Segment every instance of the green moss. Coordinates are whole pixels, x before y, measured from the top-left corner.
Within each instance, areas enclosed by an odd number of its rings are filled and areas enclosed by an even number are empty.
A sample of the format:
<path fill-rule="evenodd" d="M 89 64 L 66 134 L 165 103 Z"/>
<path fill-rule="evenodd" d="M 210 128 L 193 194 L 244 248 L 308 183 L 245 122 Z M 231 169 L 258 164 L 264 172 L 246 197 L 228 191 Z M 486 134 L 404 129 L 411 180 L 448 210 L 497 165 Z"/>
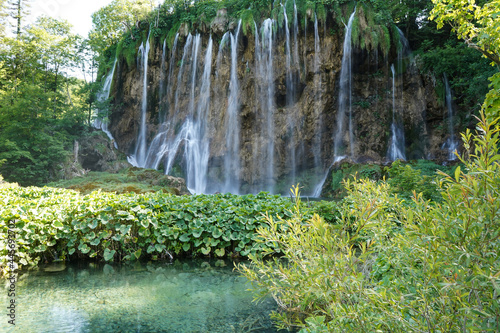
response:
<path fill-rule="evenodd" d="M 380 33 L 380 41 L 381 39 L 380 48 L 384 55 L 388 55 L 390 49 L 391 41 L 389 29 L 386 26 L 382 25 L 380 27 L 379 25 Z"/>
<path fill-rule="evenodd" d="M 130 38 L 123 38 L 118 44 L 116 48 L 116 59 L 124 58 L 126 62 L 128 67 L 131 68 L 135 66 L 135 62 L 138 49 L 141 41 L 137 40 L 134 41 Z"/>
<path fill-rule="evenodd" d="M 396 47 L 396 49 L 398 52 L 402 49 L 402 45 L 398 28 L 395 24 L 392 24 L 391 27 L 391 35 L 393 43 Z"/>
<path fill-rule="evenodd" d="M 324 24 L 326 23 L 327 13 L 327 11 L 325 7 L 322 3 L 317 3 L 316 6 L 316 13 L 318 21 Z"/>
<path fill-rule="evenodd" d="M 166 193 L 179 194 L 179 192 L 173 185 L 167 176 L 155 170 L 149 169 L 129 168 L 115 174 L 104 172 L 90 172 L 84 176 L 66 180 L 50 183 L 46 186 L 70 189 L 75 190 L 83 194 L 88 194 L 96 190 L 100 190 L 106 192 L 115 192 L 119 194 L 128 193 L 145 193 L 161 191 Z"/>
<path fill-rule="evenodd" d="M 360 21 L 358 16 L 355 16 L 352 23 L 351 38 L 351 40 L 354 45 L 354 46 L 363 48 L 364 50 L 364 46 L 365 45 L 361 46 L 360 35 Z"/>
<path fill-rule="evenodd" d="M 243 34 L 246 36 L 248 36 L 255 33 L 255 29 L 254 18 L 252 10 L 248 9 L 249 10 L 244 10 L 241 14 L 240 19 L 241 17 L 242 22 L 241 22 Z"/>
<path fill-rule="evenodd" d="M 328 177 L 328 183 L 324 188 L 321 196 L 339 199 L 343 198 L 347 193 L 345 188 L 343 182 L 347 180 L 352 180 L 356 176 L 358 179 L 365 178 L 373 180 L 381 180 L 383 175 L 382 169 L 379 165 L 373 164 L 355 164 L 346 162 L 336 166 L 337 167 L 332 168 Z"/>

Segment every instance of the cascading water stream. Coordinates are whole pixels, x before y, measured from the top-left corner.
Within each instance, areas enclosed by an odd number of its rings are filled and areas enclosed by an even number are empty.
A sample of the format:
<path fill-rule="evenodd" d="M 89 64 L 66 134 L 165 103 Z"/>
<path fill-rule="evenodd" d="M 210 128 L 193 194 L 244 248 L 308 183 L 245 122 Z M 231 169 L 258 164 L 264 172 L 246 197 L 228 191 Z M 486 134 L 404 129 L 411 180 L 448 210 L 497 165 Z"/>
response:
<path fill-rule="evenodd" d="M 446 149 L 448 152 L 448 160 L 452 161 L 457 159 L 457 156 L 455 154 L 458 148 L 458 142 L 457 142 L 454 130 L 454 119 L 453 100 L 450 85 L 446 73 L 444 73 L 443 78 L 445 86 L 445 99 L 448 112 L 448 137 L 445 143 L 443 144 L 442 149 Z"/>
<path fill-rule="evenodd" d="M 388 150 L 388 159 L 392 161 L 399 159 L 406 160 L 405 151 L 405 146 L 404 129 L 402 124 L 400 120 L 400 116 L 396 104 L 396 100 L 397 90 L 395 76 L 395 70 L 394 65 L 391 65 L 392 79 L 392 91 L 393 89 L 392 100 L 393 110 L 392 114 L 391 135 L 390 142 Z"/>
<path fill-rule="evenodd" d="M 294 120 L 295 112 L 294 108 L 296 87 L 295 86 L 294 72 L 292 65 L 291 44 L 291 40 L 289 27 L 289 23 L 286 11 L 286 5 L 283 6 L 284 22 L 286 41 L 285 47 L 286 55 L 286 98 L 287 118 L 287 122 L 289 134 L 289 140 L 288 144 L 290 148 L 288 159 L 291 170 L 291 182 L 292 184 L 296 183 L 296 141 L 295 132 L 297 125 Z"/>
<path fill-rule="evenodd" d="M 106 78 L 103 85 L 101 92 L 97 94 L 97 99 L 100 103 L 104 103 L 109 97 L 112 82 L 117 62 L 116 57 L 111 71 Z M 94 120 L 93 125 L 94 128 L 102 130 L 108 137 L 113 143 L 115 148 L 118 148 L 117 144 L 108 128 L 108 121 L 107 117 L 100 118 L 102 115 L 100 111 L 97 111 L 97 116 Z"/>
<path fill-rule="evenodd" d="M 323 144 L 322 143 L 323 135 L 322 137 L 323 127 L 323 119 L 321 105 L 322 107 L 322 76 L 320 67 L 321 63 L 320 57 L 321 55 L 321 48 L 319 36 L 318 21 L 315 14 L 314 29 L 314 48 L 315 52 L 314 57 L 314 79 L 315 93 L 314 97 L 315 107 L 314 113 L 315 123 L 315 131 L 314 136 L 313 149 L 315 177 L 316 177 L 318 182 L 323 178 L 325 170 L 324 169 L 325 167 L 321 152 Z M 311 195 L 315 195 L 318 189 L 314 188 L 313 187 Z"/>
<path fill-rule="evenodd" d="M 254 156 L 264 156 L 264 161 L 256 161 L 256 168 L 261 169 L 263 163 L 265 167 L 264 178 L 266 181 L 266 191 L 274 193 L 274 119 L 275 105 L 274 101 L 275 89 L 274 82 L 273 53 L 274 39 L 273 28 L 275 24 L 274 20 L 270 19 L 266 19 L 262 25 L 260 38 L 255 24 L 256 37 L 255 35 L 256 53 L 256 74 L 258 79 L 255 80 L 256 86 L 256 104 L 259 105 L 259 110 L 263 125 L 261 128 L 262 144 L 258 149 L 254 149 Z M 264 150 L 259 154 L 260 149 Z"/>
<path fill-rule="evenodd" d="M 321 179 L 314 188 L 312 197 L 319 197 L 330 170 L 335 163 L 345 158 L 345 155 L 340 155 L 341 151 L 341 147 L 343 149 L 344 125 L 347 112 L 349 116 L 348 130 L 349 128 L 349 140 L 350 156 L 353 157 L 353 145 L 352 120 L 352 59 L 352 49 L 351 45 L 352 25 L 356 11 L 356 6 L 353 12 L 350 16 L 346 28 L 343 46 L 343 53 L 341 65 L 339 99 L 339 107 L 337 113 L 337 125 L 334 137 L 334 152 L 333 161 L 326 171 Z"/>
<path fill-rule="evenodd" d="M 410 46 L 402 31 L 398 27 L 399 41 L 397 59 L 397 71 L 393 64 L 392 66 L 391 64 L 393 92 L 393 120 L 391 126 L 391 135 L 387 153 L 387 157 L 391 162 L 397 159 L 406 160 L 405 145 L 405 137 L 403 121 L 402 122 L 404 109 L 403 104 L 404 99 L 403 90 L 403 73 L 405 70 L 405 62 L 408 67 L 412 65 L 414 61 L 412 57 Z M 402 87 L 399 90 L 398 87 Z"/>
<path fill-rule="evenodd" d="M 186 160 L 186 180 L 188 189 L 193 193 L 199 194 L 205 193 L 207 185 L 207 176 L 209 153 L 209 139 L 207 136 L 208 118 L 208 114 L 210 107 L 210 85 L 211 87 L 210 77 L 212 66 L 212 58 L 213 42 L 211 36 L 207 46 L 204 62 L 204 68 L 201 80 L 201 85 L 197 107 L 189 117 L 187 122 L 185 158 Z M 194 42 L 199 45 L 199 35 L 197 35 L 198 39 Z M 195 71 L 193 71 L 193 80 L 196 79 Z M 192 96 L 194 100 L 194 83 L 193 85 Z"/>
<path fill-rule="evenodd" d="M 165 72 L 166 72 L 165 68 L 166 56 L 166 42 L 167 40 L 166 37 L 163 43 L 162 54 L 160 67 L 160 71 L 159 92 L 159 99 L 160 105 L 159 103 L 160 112 L 159 116 L 160 124 L 164 122 L 165 118 L 165 104 L 162 103 L 163 97 L 164 97 L 165 89 L 164 89 L 166 77 Z"/>
<path fill-rule="evenodd" d="M 145 167 L 146 162 L 147 150 L 147 137 L 146 130 L 147 126 L 146 121 L 147 112 L 148 80 L 148 62 L 150 46 L 150 31 L 147 38 L 146 44 L 145 46 L 143 42 L 141 45 L 138 52 L 138 63 L 142 64 L 143 86 L 140 123 L 139 134 L 134 155 L 132 157 L 128 158 L 130 163 L 135 166 L 141 167 Z"/>
<path fill-rule="evenodd" d="M 180 107 L 180 97 L 182 82 L 185 72 L 184 70 L 187 57 L 193 41 L 193 36 L 189 33 L 186 40 L 186 44 L 184 46 L 180 66 L 177 77 L 177 81 L 174 98 L 174 112 L 172 116 L 171 124 L 174 128 L 181 125 L 182 119 L 179 119 Z M 173 138 L 174 139 L 170 139 L 165 147 L 165 151 L 169 153 L 166 155 L 165 164 L 165 173 L 170 175 L 180 145 L 184 137 L 184 133 L 175 132 Z"/>
<path fill-rule="evenodd" d="M 238 39 L 241 26 L 241 20 L 239 20 L 238 26 L 234 34 L 230 34 L 231 54 L 231 69 L 229 89 L 228 106 L 226 113 L 226 120 L 225 124 L 226 132 L 226 146 L 227 150 L 224 158 L 224 162 L 226 177 L 223 192 L 230 192 L 234 194 L 238 194 L 240 190 L 240 179 L 239 175 L 240 169 L 240 124 L 239 113 L 240 107 L 238 98 L 239 92 L 239 85 L 237 72 L 238 54 Z"/>
<path fill-rule="evenodd" d="M 343 144 L 345 133 L 344 134 L 345 119 L 348 114 L 348 142 L 350 157 L 354 156 L 353 148 L 354 144 L 352 122 L 352 44 L 351 40 L 352 30 L 352 24 L 356 10 L 355 8 L 349 19 L 347 24 L 343 46 L 343 53 L 341 65 L 339 96 L 339 107 L 337 113 L 337 127 L 334 139 L 334 160 L 345 157 L 345 152 L 341 150 L 346 146 Z"/>

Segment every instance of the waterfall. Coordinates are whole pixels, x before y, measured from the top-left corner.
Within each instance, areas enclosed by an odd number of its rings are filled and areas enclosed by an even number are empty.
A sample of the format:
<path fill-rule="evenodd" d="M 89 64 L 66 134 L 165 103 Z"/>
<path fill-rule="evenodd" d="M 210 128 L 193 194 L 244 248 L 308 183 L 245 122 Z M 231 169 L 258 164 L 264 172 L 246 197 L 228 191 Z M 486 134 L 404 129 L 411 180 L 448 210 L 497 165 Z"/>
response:
<path fill-rule="evenodd" d="M 166 92 L 167 96 L 166 103 L 166 109 L 170 112 L 172 111 L 170 102 L 171 103 L 173 96 L 173 91 L 172 87 L 173 79 L 172 81 L 175 66 L 176 64 L 176 53 L 179 36 L 179 33 L 177 33 L 174 39 L 174 41 L 171 53 L 169 67 L 169 71 L 167 79 L 167 85 Z"/>
<path fill-rule="evenodd" d="M 442 149 L 448 150 L 448 160 L 452 161 L 457 159 L 457 156 L 455 154 L 458 148 L 458 143 L 454 131 L 454 124 L 453 117 L 454 119 L 453 101 L 452 97 L 451 90 L 448 79 L 446 73 L 444 73 L 443 78 L 445 86 L 445 100 L 448 112 L 448 129 L 449 135 L 445 143 L 443 144 Z"/>
<path fill-rule="evenodd" d="M 298 32 L 299 28 L 298 27 L 298 23 L 297 10 L 296 1 L 294 0 L 294 20 L 293 24 L 294 44 L 294 59 L 293 57 L 295 69 L 299 69 L 299 60 L 298 41 Z"/>
<path fill-rule="evenodd" d="M 166 37 L 163 43 L 162 54 L 162 55 L 160 67 L 160 71 L 159 92 L 159 110 L 160 108 L 159 120 L 160 124 L 164 122 L 165 118 L 165 106 L 162 102 L 164 94 L 164 87 L 166 78 L 165 74 L 166 70 L 165 71 L 166 51 Z"/>
<path fill-rule="evenodd" d="M 192 42 L 193 38 L 190 32 L 187 37 L 186 42 L 183 49 L 183 54 L 181 60 L 180 66 L 177 77 L 177 81 L 174 98 L 174 111 L 172 117 L 171 123 L 174 129 L 181 124 L 181 119 L 178 118 L 180 111 L 180 95 L 182 83 L 182 79 L 185 73 L 184 72 L 185 65 L 189 52 Z M 168 143 L 165 148 L 168 153 L 166 156 L 165 165 L 165 173 L 170 174 L 180 145 L 184 137 L 182 132 L 181 134 L 176 132 L 174 137 Z"/>
<path fill-rule="evenodd" d="M 171 173 L 174 162 L 179 153 L 179 149 L 183 148 L 182 157 L 185 169 L 186 184 L 191 193 L 201 194 L 207 192 L 207 174 L 209 151 L 209 140 L 207 136 L 208 118 L 208 112 L 210 108 L 210 76 L 212 68 L 213 40 L 210 36 L 205 53 L 203 72 L 200 79 L 198 72 L 198 58 L 201 46 L 201 38 L 200 33 L 193 37 L 190 33 L 187 38 L 177 78 L 175 98 L 167 87 L 167 93 L 174 100 L 174 113 L 171 119 L 161 124 L 158 133 L 152 141 L 148 153 L 146 166 L 157 169 L 162 159 L 165 159 L 165 174 Z M 180 102 L 180 92 L 183 87 L 183 78 L 188 75 L 189 102 L 188 100 L 187 110 L 181 110 L 183 107 Z M 173 75 L 173 62 L 178 35 L 177 34 L 173 47 L 167 85 L 170 88 Z M 185 71 L 186 63 L 190 64 L 190 73 Z M 182 112 L 186 111 L 185 118 L 180 119 Z M 179 131 L 174 131 L 176 126 L 180 127 Z M 199 94 L 196 93 L 199 87 Z"/>
<path fill-rule="evenodd" d="M 339 97 L 339 107 L 337 113 L 337 127 L 334 140 L 334 159 L 344 157 L 340 155 L 346 153 L 341 150 L 345 147 L 343 146 L 344 136 L 344 124 L 347 113 L 348 115 L 348 129 L 350 156 L 354 157 L 353 146 L 354 146 L 352 122 L 352 50 L 351 43 L 352 24 L 356 10 L 355 8 L 349 19 L 346 29 L 343 47 L 343 53 L 341 65 Z"/>
<path fill-rule="evenodd" d="M 113 66 L 110 73 L 109 73 L 104 82 L 101 92 L 97 94 L 97 101 L 104 103 L 109 97 L 112 82 L 116 66 L 117 60 L 115 57 Z M 99 117 L 103 116 L 99 110 L 97 112 L 97 116 L 94 120 L 93 125 L 94 128 L 102 130 L 114 144 L 114 148 L 118 148 L 117 144 L 108 128 L 108 123 L 109 121 L 107 116 L 102 118 Z"/>
<path fill-rule="evenodd" d="M 212 52 L 213 44 L 211 36 L 207 46 L 204 62 L 204 68 L 201 80 L 201 85 L 198 103 L 196 110 L 192 110 L 193 113 L 189 115 L 187 123 L 186 148 L 185 155 L 187 168 L 186 175 L 187 187 L 193 193 L 199 194 L 205 193 L 207 185 L 207 176 L 209 153 L 209 139 L 207 136 L 208 113 L 210 108 L 210 77 L 212 66 Z M 194 44 L 199 45 L 199 34 Z M 196 79 L 195 69 L 193 71 L 193 80 Z M 194 85 L 193 83 L 192 97 L 194 100 Z M 195 62 L 194 67 L 197 67 Z"/>
<path fill-rule="evenodd" d="M 344 134 L 344 125 L 346 113 L 349 113 L 349 121 L 348 125 L 349 133 L 349 140 L 350 156 L 353 157 L 353 143 L 352 120 L 352 100 L 351 96 L 352 92 L 352 63 L 351 59 L 352 55 L 351 41 L 352 25 L 356 11 L 356 6 L 353 12 L 350 16 L 346 29 L 343 46 L 343 53 L 341 65 L 339 99 L 339 107 L 337 113 L 337 125 L 334 137 L 334 155 L 332 164 L 327 169 L 324 173 L 323 176 L 314 188 L 313 195 L 315 197 L 319 197 L 325 182 L 326 182 L 329 172 L 333 165 L 346 157 L 345 155 L 341 155 L 341 151 Z M 319 49 L 319 38 L 317 26 L 317 17 L 315 20 L 315 45 L 316 43 L 316 35 L 318 35 L 318 51 Z"/>
<path fill-rule="evenodd" d="M 255 39 L 256 78 L 255 82 L 256 86 L 256 97 L 259 108 L 259 115 L 262 121 L 261 132 L 262 142 L 261 146 L 254 150 L 254 156 L 262 156 L 264 160 L 255 160 L 255 169 L 262 169 L 262 165 L 264 165 L 263 177 L 266 181 L 265 189 L 269 192 L 274 193 L 274 120 L 275 105 L 274 101 L 275 89 L 274 82 L 273 53 L 274 39 L 273 28 L 275 25 L 275 21 L 271 19 L 266 19 L 262 24 L 260 40 L 257 27 L 255 27 L 256 34 Z M 262 149 L 261 154 L 259 154 L 259 149 Z"/>
<path fill-rule="evenodd" d="M 286 41 L 285 47 L 286 53 L 286 98 L 287 118 L 287 122 L 289 133 L 289 141 L 287 143 L 290 148 L 288 159 L 288 163 L 291 168 L 291 184 L 295 184 L 296 172 L 296 147 L 295 132 L 297 125 L 294 120 L 295 112 L 294 108 L 295 98 L 295 83 L 292 65 L 291 44 L 291 40 L 289 27 L 289 23 L 286 11 L 286 5 L 283 6 L 284 22 Z"/>
<path fill-rule="evenodd" d="M 235 194 L 239 193 L 240 187 L 240 178 L 239 174 L 240 170 L 240 124 L 239 113 L 240 107 L 238 98 L 239 96 L 239 85 L 237 72 L 238 54 L 238 39 L 241 26 L 241 21 L 240 19 L 235 33 L 229 35 L 231 46 L 231 69 L 229 89 L 228 106 L 226 113 L 226 119 L 225 123 L 226 133 L 226 148 L 227 150 L 224 159 L 224 163 L 226 175 L 225 183 L 223 191 Z"/>
<path fill-rule="evenodd" d="M 319 37 L 318 21 L 315 14 L 314 29 L 314 80 L 315 92 L 314 97 L 315 109 L 314 107 L 315 129 L 314 138 L 312 150 L 314 159 L 314 164 L 315 176 L 318 182 L 323 178 L 324 172 L 324 164 L 321 153 L 323 144 L 322 143 L 322 138 L 323 120 L 321 107 L 322 103 L 322 78 L 320 65 L 321 47 Z M 317 189 L 313 188 L 312 196 L 316 194 Z"/>
<path fill-rule="evenodd" d="M 165 82 L 165 74 L 166 42 L 166 38 L 163 45 L 162 60 L 160 78 L 159 106 L 160 110 L 160 126 L 158 132 L 150 143 L 146 156 L 144 167 L 149 168 L 158 169 L 161 161 L 165 156 L 169 150 L 168 136 L 170 132 L 171 125 L 170 120 L 166 121 L 167 114 L 170 113 L 170 101 L 172 97 L 171 89 L 172 85 L 172 78 L 173 68 L 175 65 L 175 54 L 178 37 L 178 33 L 175 38 L 169 64 L 169 72 L 166 81 L 166 87 L 164 90 Z"/>
<path fill-rule="evenodd" d="M 132 157 L 128 158 L 130 163 L 135 166 L 141 167 L 145 167 L 146 162 L 147 150 L 147 135 L 146 131 L 147 123 L 146 125 L 147 105 L 147 100 L 148 71 L 148 59 L 150 47 L 150 31 L 146 42 L 146 46 L 142 42 L 138 52 L 138 63 L 142 64 L 143 88 L 142 94 L 141 111 L 140 125 L 139 134 L 136 145 L 135 153 Z"/>
<path fill-rule="evenodd" d="M 393 111 L 392 113 L 391 136 L 387 155 L 389 160 L 393 161 L 399 159 L 406 160 L 405 151 L 405 147 L 404 128 L 400 118 L 396 104 L 396 100 L 397 90 L 395 79 L 395 71 L 394 64 L 391 65 L 392 79 L 392 107 Z"/>
<path fill-rule="evenodd" d="M 401 30 L 397 28 L 399 36 L 399 41 L 397 57 L 397 73 L 393 63 L 391 66 L 393 94 L 393 114 L 391 128 L 391 135 L 387 154 L 387 158 L 391 161 L 398 159 L 406 160 L 405 147 L 405 139 L 403 119 L 404 106 L 403 83 L 404 62 L 406 58 L 408 66 L 412 65 L 414 61 L 412 58 L 411 51 L 408 41 Z M 397 86 L 401 87 L 399 90 Z"/>

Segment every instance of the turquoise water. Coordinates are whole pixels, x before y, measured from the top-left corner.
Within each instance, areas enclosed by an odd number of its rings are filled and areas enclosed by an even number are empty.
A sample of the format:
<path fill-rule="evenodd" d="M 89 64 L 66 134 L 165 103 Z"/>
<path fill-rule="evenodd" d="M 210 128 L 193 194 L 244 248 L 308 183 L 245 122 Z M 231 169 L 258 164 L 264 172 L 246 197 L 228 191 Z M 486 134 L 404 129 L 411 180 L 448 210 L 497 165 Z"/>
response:
<path fill-rule="evenodd" d="M 246 279 L 233 270 L 233 262 L 220 261 L 177 261 L 171 264 L 165 263 L 138 263 L 118 265 L 88 263 L 49 265 L 35 272 L 30 272 L 20 276 L 16 286 L 16 321 L 15 329 L 7 323 L 8 317 L 4 314 L 0 325 L 0 331 L 31 332 L 190 332 L 276 332 L 268 315 L 276 306 L 272 299 L 256 304 L 252 300 L 252 294 L 248 291 L 249 285 Z M 9 300 L 6 289 L 1 296 L 2 304 L 8 305 Z"/>

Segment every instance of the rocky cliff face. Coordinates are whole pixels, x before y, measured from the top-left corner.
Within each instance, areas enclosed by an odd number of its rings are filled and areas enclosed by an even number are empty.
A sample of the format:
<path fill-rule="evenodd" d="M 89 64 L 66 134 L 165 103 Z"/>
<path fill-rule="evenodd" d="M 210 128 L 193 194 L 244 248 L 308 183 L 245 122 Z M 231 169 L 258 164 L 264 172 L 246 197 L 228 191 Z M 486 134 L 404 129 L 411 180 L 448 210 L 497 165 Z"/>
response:
<path fill-rule="evenodd" d="M 342 139 L 343 154 L 358 162 L 386 162 L 395 98 L 404 126 L 407 158 L 443 158 L 447 155 L 440 148 L 445 139 L 443 122 L 446 116 L 445 107 L 435 93 L 432 77 L 419 73 L 416 60 L 406 60 L 405 68 L 393 78 L 390 66 L 397 62 L 398 52 L 394 46 L 386 56 L 379 50 L 366 51 L 355 47 L 352 56 L 352 83 L 350 116 L 354 141 L 351 150 L 348 130 L 336 136 L 341 64 L 345 29 L 330 18 L 323 24 L 315 24 L 313 16 L 305 28 L 296 26 L 292 17 L 287 28 L 269 20 L 256 25 L 258 34 L 245 33 L 238 22 L 230 22 L 222 10 L 211 25 L 191 34 L 183 26 L 171 47 L 164 47 L 162 40 L 152 39 L 148 56 L 147 99 L 144 110 L 142 65 L 129 67 L 123 59 L 118 59 L 112 94 L 114 107 L 110 120 L 110 129 L 121 150 L 132 157 L 136 156 L 142 113 L 145 109 L 148 157 L 137 163 L 141 167 L 160 168 L 171 174 L 186 176 L 188 187 L 198 192 L 230 191 L 243 193 L 264 190 L 279 192 L 299 181 L 307 187 L 310 194 L 335 159 L 333 148 L 335 137 Z"/>

